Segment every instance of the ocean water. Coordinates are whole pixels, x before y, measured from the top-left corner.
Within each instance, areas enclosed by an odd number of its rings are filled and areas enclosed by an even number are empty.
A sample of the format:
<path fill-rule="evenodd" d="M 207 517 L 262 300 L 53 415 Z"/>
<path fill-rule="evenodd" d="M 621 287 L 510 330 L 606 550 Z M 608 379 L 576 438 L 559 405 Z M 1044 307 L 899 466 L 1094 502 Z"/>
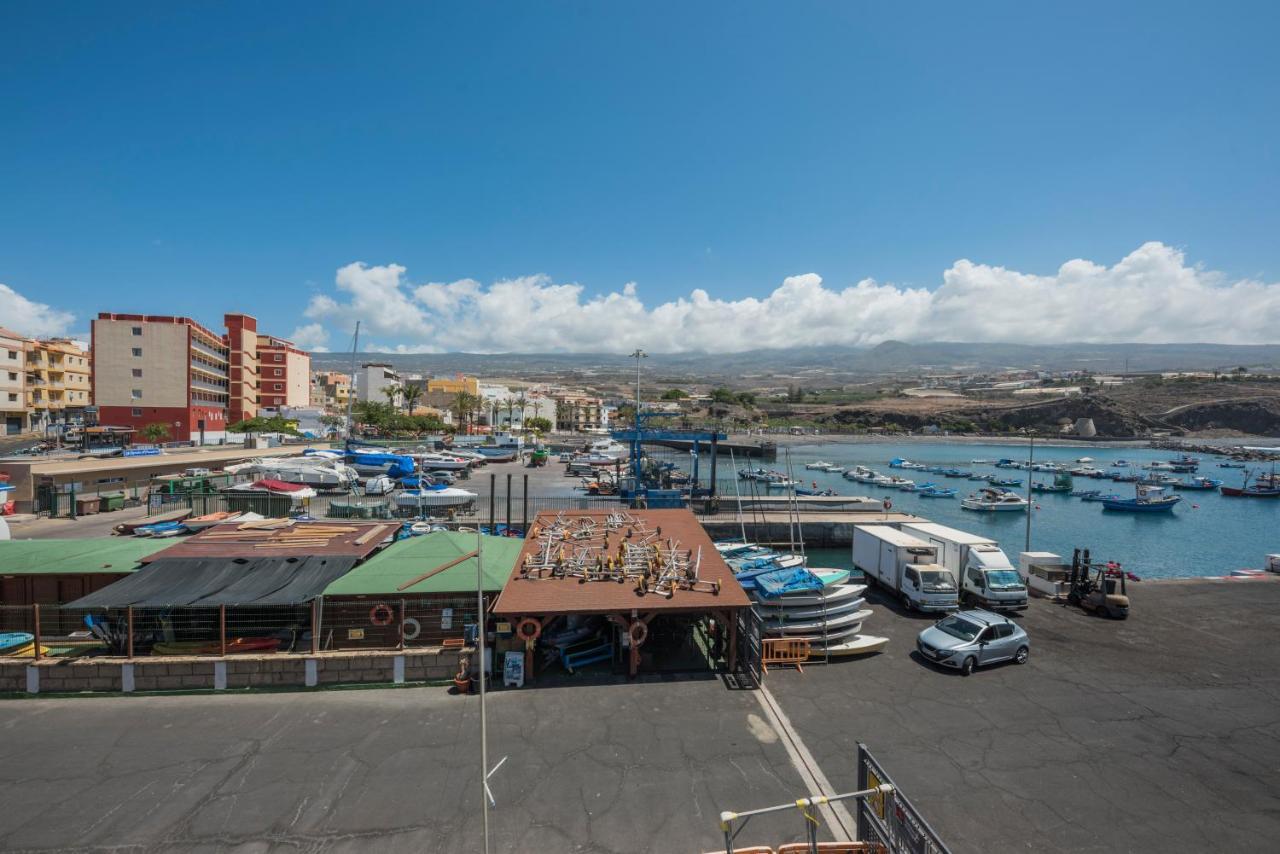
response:
<path fill-rule="evenodd" d="M 1240 568 L 1262 568 L 1267 554 L 1280 553 L 1280 499 L 1225 498 L 1215 491 L 1184 492 L 1172 514 L 1137 514 L 1102 510 L 1102 505 L 1055 493 L 1033 494 L 1031 550 L 1054 552 L 1069 560 L 1074 548 L 1090 548 L 1094 560 L 1114 560 L 1143 578 L 1218 576 Z M 1048 483 L 1054 475 L 971 463 L 971 459 L 1027 459 L 1026 444 L 914 443 L 850 443 L 791 446 L 790 455 L 796 479 L 844 494 L 891 498 L 895 510 L 917 514 L 936 522 L 996 539 L 1014 563 L 1025 545 L 1026 515 L 1022 513 L 980 513 L 961 509 L 959 499 L 984 484 L 913 470 L 890 470 L 887 462 L 896 457 L 929 465 L 942 465 L 1024 481 L 1016 491 L 1025 496 L 1027 476 Z M 929 481 L 959 490 L 956 499 L 928 499 L 915 494 L 844 480 L 840 475 L 804 470 L 803 466 L 818 459 L 847 467 L 858 464 L 923 483 Z M 1118 459 L 1141 464 L 1173 458 L 1172 452 L 1104 446 L 1053 447 L 1036 444 L 1035 460 L 1071 462 L 1085 456 L 1094 458 L 1094 465 L 1105 470 Z M 1203 456 L 1198 474 L 1238 486 L 1243 479 L 1243 470 L 1218 468 L 1219 457 Z M 1076 477 L 1076 489 L 1099 489 L 1131 497 L 1135 484 Z M 850 566 L 847 550 L 819 550 L 812 554 L 814 564 Z M 773 469 L 784 469 L 783 449 Z"/>

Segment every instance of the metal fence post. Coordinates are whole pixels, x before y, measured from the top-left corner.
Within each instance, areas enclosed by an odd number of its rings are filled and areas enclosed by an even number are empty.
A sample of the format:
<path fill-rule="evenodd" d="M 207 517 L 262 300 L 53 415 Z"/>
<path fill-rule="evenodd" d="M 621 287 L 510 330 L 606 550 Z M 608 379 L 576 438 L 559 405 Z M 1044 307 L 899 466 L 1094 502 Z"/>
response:
<path fill-rule="evenodd" d="M 226 657 L 227 651 L 226 624 L 226 605 L 219 605 L 219 631 L 220 653 L 222 657 Z"/>
<path fill-rule="evenodd" d="M 134 656 L 134 614 L 133 605 L 127 606 L 127 657 L 131 660 Z"/>
<path fill-rule="evenodd" d="M 398 644 L 397 649 L 403 651 L 405 647 L 405 598 L 401 596 L 399 606 L 399 619 Z"/>
<path fill-rule="evenodd" d="M 511 506 L 512 496 L 512 474 L 508 472 L 506 487 L 506 530 L 510 532 L 512 510 Z M 491 530 L 491 534 L 496 533 L 496 531 Z"/>
<path fill-rule="evenodd" d="M 37 603 L 33 603 L 33 629 L 34 649 L 33 654 L 36 661 L 41 660 L 41 636 L 40 613 L 40 605 Z"/>
<path fill-rule="evenodd" d="M 491 473 L 490 478 L 489 523 L 491 533 L 496 525 L 496 473 Z"/>
<path fill-rule="evenodd" d="M 318 649 L 320 626 L 320 599 L 317 597 L 312 600 L 311 629 L 312 638 L 311 641 L 311 652 L 313 655 L 317 653 Z"/>
<path fill-rule="evenodd" d="M 526 472 L 523 476 L 522 513 L 522 522 L 521 531 L 522 535 L 527 535 L 528 527 L 528 475 Z"/>
<path fill-rule="evenodd" d="M 76 497 L 75 485 L 73 481 L 70 485 L 70 490 L 69 495 L 70 499 L 69 506 L 69 517 L 74 520 L 77 519 Z"/>

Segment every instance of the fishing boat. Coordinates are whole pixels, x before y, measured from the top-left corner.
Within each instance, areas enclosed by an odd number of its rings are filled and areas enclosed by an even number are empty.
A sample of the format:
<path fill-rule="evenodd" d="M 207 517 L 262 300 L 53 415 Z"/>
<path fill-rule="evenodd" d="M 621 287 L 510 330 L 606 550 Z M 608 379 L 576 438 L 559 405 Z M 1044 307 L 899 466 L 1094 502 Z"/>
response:
<path fill-rule="evenodd" d="M 905 490 L 910 490 L 914 489 L 916 485 L 915 482 L 909 479 L 898 477 L 892 477 L 887 485 L 890 487 Z"/>
<path fill-rule="evenodd" d="M 1163 487 L 1156 487 L 1141 485 L 1136 485 L 1134 498 L 1126 498 L 1110 497 L 1101 500 L 1104 510 L 1134 512 L 1172 512 L 1173 508 L 1183 499 L 1179 496 L 1165 495 Z"/>
<path fill-rule="evenodd" d="M 769 478 L 773 473 L 768 470 L 761 468 L 755 469 L 743 469 L 738 472 L 738 478 L 746 480 L 761 480 Z"/>
<path fill-rule="evenodd" d="M 870 482 L 879 486 L 889 487 L 893 485 L 895 481 L 895 478 L 883 475 L 877 475 L 872 478 Z"/>
<path fill-rule="evenodd" d="M 1004 488 L 1015 488 L 1022 486 L 1022 481 L 1018 479 L 1004 479 L 994 475 L 986 478 L 987 482 L 992 486 Z"/>
<path fill-rule="evenodd" d="M 1232 461 L 1228 461 L 1219 463 L 1219 468 L 1228 468 L 1243 469 L 1247 466 L 1244 462 Z"/>
<path fill-rule="evenodd" d="M 830 488 L 824 489 L 818 489 L 816 482 L 812 487 L 796 486 L 795 491 L 796 495 L 809 496 L 821 496 L 826 497 L 839 495 L 836 491 Z"/>
<path fill-rule="evenodd" d="M 1056 483 L 1031 482 L 1031 490 L 1036 493 L 1070 493 L 1073 486 L 1069 483 L 1063 485 Z"/>
<path fill-rule="evenodd" d="M 1188 480 L 1178 481 L 1170 484 L 1174 489 L 1198 491 L 1205 491 L 1214 490 L 1223 485 L 1222 480 L 1205 477 L 1195 477 Z"/>
<path fill-rule="evenodd" d="M 1246 472 L 1241 487 L 1228 487 L 1223 485 L 1218 488 L 1223 496 L 1230 497 L 1280 498 L 1280 485 L 1274 472 L 1269 475 L 1261 475 L 1253 477 L 1251 472 Z"/>
<path fill-rule="evenodd" d="M 968 510 L 990 512 L 1009 512 L 1026 511 L 1029 506 L 1028 501 L 1015 493 L 1000 489 L 984 488 L 962 500 L 961 507 Z"/>
<path fill-rule="evenodd" d="M 825 461 L 816 461 L 805 465 L 805 470 L 828 471 L 833 467 L 833 464 Z"/>
<path fill-rule="evenodd" d="M 953 488 L 943 488 L 935 486 L 923 487 L 917 493 L 924 498 L 955 498 L 957 495 L 957 490 Z"/>
<path fill-rule="evenodd" d="M 950 478 L 965 478 L 973 476 L 973 472 L 970 470 L 963 470 L 952 468 L 948 469 L 944 469 L 939 473 L 945 477 Z"/>
<path fill-rule="evenodd" d="M 386 475 L 396 479 L 414 474 L 417 469 L 417 461 L 412 457 L 407 455 L 387 453 L 379 449 L 349 448 L 345 453 L 345 460 L 360 476 Z"/>
<path fill-rule="evenodd" d="M 1081 496 L 1081 500 L 1087 502 L 1103 502 L 1107 501 L 1118 500 L 1122 498 L 1119 494 L 1111 493 L 1104 493 L 1099 490 L 1097 491 L 1091 491 Z"/>
<path fill-rule="evenodd" d="M 469 505 L 475 501 L 477 494 L 460 488 L 439 485 L 420 487 L 416 489 L 406 490 L 396 494 L 394 498 L 397 507 L 404 509 L 418 509 L 442 507 L 453 507 Z"/>
<path fill-rule="evenodd" d="M 1118 473 L 1110 475 L 1110 479 L 1116 482 L 1137 482 L 1141 480 L 1142 476 L 1138 474 L 1130 472 L 1128 473 Z"/>

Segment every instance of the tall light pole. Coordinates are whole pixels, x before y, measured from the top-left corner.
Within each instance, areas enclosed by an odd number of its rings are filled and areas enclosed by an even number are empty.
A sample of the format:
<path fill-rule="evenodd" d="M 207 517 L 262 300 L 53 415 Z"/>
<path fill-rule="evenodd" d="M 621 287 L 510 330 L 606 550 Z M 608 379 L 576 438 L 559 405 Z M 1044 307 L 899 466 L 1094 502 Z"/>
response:
<path fill-rule="evenodd" d="M 641 360 L 648 355 L 641 349 L 637 348 L 630 357 L 636 359 L 636 382 L 635 405 L 635 425 L 638 430 L 639 424 L 638 418 L 640 410 L 641 400 L 640 388 L 641 378 Z"/>
<path fill-rule="evenodd" d="M 636 385 L 635 406 L 633 418 L 633 430 L 632 457 L 634 482 L 633 495 L 639 495 L 641 480 L 640 427 L 640 412 L 641 400 L 640 393 L 641 371 L 641 361 L 648 356 L 642 349 L 638 348 L 630 355 L 636 360 Z"/>
<path fill-rule="evenodd" d="M 1024 551 L 1031 552 L 1031 538 L 1032 514 L 1034 507 L 1032 500 L 1032 481 L 1034 458 L 1034 431 L 1030 435 L 1029 455 L 1027 473 L 1027 499 L 1028 505 L 1026 511 L 1027 515 L 1026 524 L 1025 546 Z"/>

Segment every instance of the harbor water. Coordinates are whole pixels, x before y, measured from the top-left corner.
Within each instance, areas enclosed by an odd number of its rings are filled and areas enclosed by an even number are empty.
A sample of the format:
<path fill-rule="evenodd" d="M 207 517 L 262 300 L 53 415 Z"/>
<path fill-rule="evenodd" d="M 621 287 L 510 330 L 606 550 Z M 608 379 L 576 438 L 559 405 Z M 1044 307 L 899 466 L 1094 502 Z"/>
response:
<path fill-rule="evenodd" d="M 1280 499 L 1227 498 L 1215 491 L 1172 491 L 1184 498 L 1171 513 L 1130 513 L 1104 510 L 1101 504 L 1057 493 L 1032 493 L 1031 550 L 1053 552 L 1069 559 L 1074 548 L 1089 548 L 1094 560 L 1114 560 L 1143 578 L 1219 576 L 1241 568 L 1262 568 L 1267 553 L 1280 553 Z M 791 466 L 797 480 L 845 495 L 865 495 L 892 500 L 894 510 L 918 514 L 936 522 L 996 539 L 1015 563 L 1026 542 L 1026 512 L 974 512 L 961 509 L 960 499 L 986 484 L 915 470 L 890 469 L 888 463 L 896 457 L 927 465 L 938 465 L 1023 481 L 1014 491 L 1025 497 L 1028 476 L 1047 484 L 1053 481 L 1053 473 L 1001 468 L 971 460 L 1027 459 L 1027 444 L 937 443 L 834 443 L 791 446 Z M 1171 452 L 1125 447 L 1046 446 L 1036 443 L 1035 460 L 1068 464 L 1089 456 L 1097 469 L 1111 470 L 1115 461 L 1123 459 L 1138 473 L 1143 465 L 1175 457 Z M 845 480 L 841 475 L 804 469 L 804 464 L 820 460 L 847 468 L 861 464 L 882 473 L 958 489 L 957 498 L 926 498 L 913 493 Z M 1244 470 L 1217 467 L 1224 458 L 1202 455 L 1198 474 L 1173 474 L 1180 479 L 1201 476 L 1223 480 L 1227 486 L 1240 486 Z M 1076 477 L 1074 487 L 1133 497 L 1135 484 Z M 813 552 L 813 564 L 850 567 L 848 550 L 824 549 Z M 787 464 L 782 453 L 772 468 L 783 470 Z"/>

